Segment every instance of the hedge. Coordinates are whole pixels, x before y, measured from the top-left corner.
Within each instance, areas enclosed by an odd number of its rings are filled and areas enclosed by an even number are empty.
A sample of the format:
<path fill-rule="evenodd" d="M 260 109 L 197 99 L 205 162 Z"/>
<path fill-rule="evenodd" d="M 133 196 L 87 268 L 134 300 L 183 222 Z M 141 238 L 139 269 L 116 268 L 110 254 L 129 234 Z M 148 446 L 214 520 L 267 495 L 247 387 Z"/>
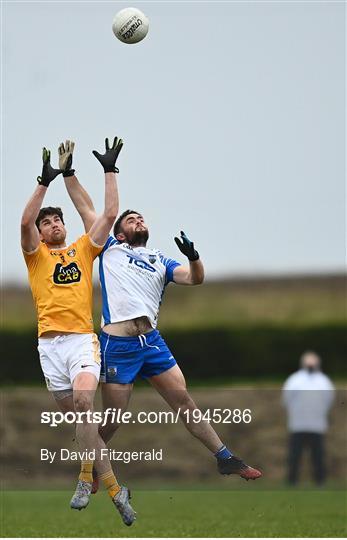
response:
<path fill-rule="evenodd" d="M 324 371 L 333 376 L 344 377 L 346 373 L 347 331 L 344 325 L 338 325 L 306 327 L 302 328 L 265 326 L 230 328 L 205 328 L 186 330 L 166 330 L 163 336 L 187 378 L 203 380 L 216 379 L 229 381 L 235 378 L 275 378 L 284 377 L 297 369 L 299 358 L 303 351 L 310 349 L 318 352 L 323 360 Z M 3 383 L 30 383 L 42 381 L 37 348 L 36 329 L 17 332 L 4 330 L 0 333 L 3 353 L 1 374 Z"/>

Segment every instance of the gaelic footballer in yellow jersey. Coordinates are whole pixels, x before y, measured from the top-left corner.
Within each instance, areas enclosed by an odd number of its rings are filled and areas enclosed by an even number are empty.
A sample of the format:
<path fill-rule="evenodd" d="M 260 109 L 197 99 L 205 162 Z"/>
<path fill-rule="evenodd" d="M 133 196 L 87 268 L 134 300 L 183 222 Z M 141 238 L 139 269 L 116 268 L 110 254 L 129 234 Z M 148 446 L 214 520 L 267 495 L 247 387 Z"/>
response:
<path fill-rule="evenodd" d="M 41 366 L 48 387 L 62 412 L 86 412 L 93 409 L 94 396 L 100 376 L 100 352 L 97 336 L 93 333 L 92 310 L 92 274 L 93 262 L 105 243 L 118 212 L 118 194 L 115 174 L 116 170 L 115 164 L 123 143 L 115 138 L 111 149 L 106 138 L 106 154 L 93 153 L 104 168 L 105 176 L 105 204 L 103 213 L 97 217 L 88 233 L 70 245 L 66 246 L 66 231 L 62 212 L 60 208 L 51 207 L 41 208 L 48 186 L 62 172 L 67 185 L 77 181 L 72 165 L 73 143 L 69 141 L 59 147 L 59 169 L 54 169 L 50 162 L 50 151 L 43 149 L 43 162 L 42 175 L 38 179 L 38 185 L 23 212 L 21 223 L 21 244 L 29 275 L 29 280 L 38 315 L 39 335 L 38 347 Z M 128 489 L 118 485 L 108 458 L 101 458 L 106 447 L 98 432 L 98 425 L 86 421 L 76 425 L 76 437 L 80 450 L 88 455 L 96 454 L 95 466 L 124 522 L 130 526 L 135 519 L 135 514 L 129 503 Z M 88 505 L 91 492 L 93 461 L 83 461 L 76 489 L 70 503 L 71 508 L 80 510 Z"/>
<path fill-rule="evenodd" d="M 46 332 L 93 333 L 92 308 L 92 277 L 93 261 L 102 250 L 102 246 L 95 244 L 89 235 L 84 235 L 67 247 L 59 248 L 49 247 L 42 240 L 36 250 L 29 253 L 22 251 L 28 268 L 29 281 L 37 311 L 38 323 L 38 335 L 41 336 Z M 48 218 L 47 214 L 41 222 Z"/>

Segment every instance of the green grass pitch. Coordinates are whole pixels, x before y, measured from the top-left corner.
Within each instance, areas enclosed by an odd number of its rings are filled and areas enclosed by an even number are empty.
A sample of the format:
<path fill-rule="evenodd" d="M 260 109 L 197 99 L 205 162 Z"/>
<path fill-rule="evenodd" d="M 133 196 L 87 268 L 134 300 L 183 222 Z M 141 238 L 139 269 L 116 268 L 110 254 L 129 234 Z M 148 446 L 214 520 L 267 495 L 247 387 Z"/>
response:
<path fill-rule="evenodd" d="M 343 491 L 308 491 L 304 490 L 262 491 L 173 491 L 138 491 L 134 493 L 132 501 L 138 516 L 137 522 L 130 528 L 123 525 L 117 511 L 105 493 L 99 493 L 93 497 L 88 508 L 80 512 L 69 509 L 70 492 L 55 491 L 8 492 L 2 493 L 2 537 L 344 537 L 346 533 L 346 498 Z"/>

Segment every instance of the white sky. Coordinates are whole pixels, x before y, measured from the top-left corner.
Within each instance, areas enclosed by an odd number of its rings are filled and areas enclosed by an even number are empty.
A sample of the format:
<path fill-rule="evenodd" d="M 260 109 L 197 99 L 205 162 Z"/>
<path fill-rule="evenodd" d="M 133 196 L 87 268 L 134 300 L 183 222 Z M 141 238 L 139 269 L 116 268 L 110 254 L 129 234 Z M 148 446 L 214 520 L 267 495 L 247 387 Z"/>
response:
<path fill-rule="evenodd" d="M 179 2 L 5 2 L 2 7 L 2 108 L 2 226 L 3 280 L 26 282 L 26 268 L 20 252 L 19 226 L 22 209 L 34 189 L 41 166 L 41 148 L 51 147 L 55 166 L 58 143 L 69 137 L 76 141 L 74 164 L 78 177 L 90 193 L 99 212 L 103 203 L 103 175 L 101 166 L 91 154 L 92 149 L 102 150 L 105 136 L 119 135 L 126 141 L 118 162 L 121 209 L 131 207 L 142 211 L 150 227 L 150 246 L 160 248 L 166 255 L 183 260 L 172 239 L 182 228 L 192 238 L 201 254 L 209 278 L 238 274 L 341 270 L 345 262 L 345 9 L 344 2 Z M 136 45 L 124 45 L 114 37 L 111 29 L 114 13 L 131 4 L 143 10 L 150 19 L 150 30 L 146 40 Z M 60 176 L 50 188 L 44 205 L 62 205 L 71 242 L 82 233 L 82 225 L 66 193 Z"/>

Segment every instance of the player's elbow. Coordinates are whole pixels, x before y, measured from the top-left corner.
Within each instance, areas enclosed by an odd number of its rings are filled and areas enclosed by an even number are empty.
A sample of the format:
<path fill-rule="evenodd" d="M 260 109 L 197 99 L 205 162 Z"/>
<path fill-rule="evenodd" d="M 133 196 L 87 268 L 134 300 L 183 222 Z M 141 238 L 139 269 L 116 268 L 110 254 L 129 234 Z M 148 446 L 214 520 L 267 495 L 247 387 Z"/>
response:
<path fill-rule="evenodd" d="M 108 198 L 106 201 L 104 212 L 106 216 L 110 219 L 111 219 L 115 220 L 118 214 L 119 208 L 118 202 L 112 199 L 113 198 Z"/>
<path fill-rule="evenodd" d="M 118 212 L 117 208 L 113 207 L 111 208 L 109 208 L 105 209 L 104 216 L 107 221 L 112 225 L 115 222 Z"/>
<path fill-rule="evenodd" d="M 21 219 L 21 228 L 22 230 L 26 230 L 32 226 L 32 219 L 31 219 L 27 216 L 23 215 Z"/>

